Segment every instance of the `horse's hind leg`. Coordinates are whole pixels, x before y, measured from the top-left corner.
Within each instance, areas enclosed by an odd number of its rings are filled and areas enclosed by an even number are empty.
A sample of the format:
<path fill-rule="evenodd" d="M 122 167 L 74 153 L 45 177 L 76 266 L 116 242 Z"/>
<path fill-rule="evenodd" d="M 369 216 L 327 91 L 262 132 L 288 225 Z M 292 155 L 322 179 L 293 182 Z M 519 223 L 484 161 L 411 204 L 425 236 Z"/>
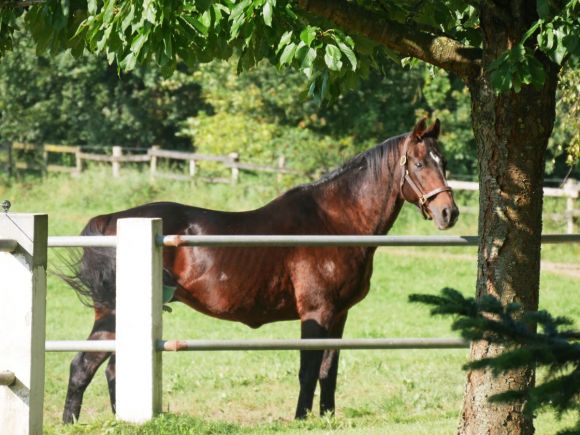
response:
<path fill-rule="evenodd" d="M 101 365 L 111 354 L 110 352 L 80 352 L 75 357 L 71 363 L 68 388 L 63 415 L 63 424 L 73 423 L 78 420 L 80 413 L 84 392 L 92 380 L 96 372 Z M 88 340 L 95 340 L 114 339 L 115 318 L 113 313 L 108 313 L 106 316 L 98 316 Z"/>
<path fill-rule="evenodd" d="M 300 353 L 300 368 L 299 372 L 300 390 L 295 417 L 297 419 L 304 419 L 312 409 L 314 393 L 320 370 L 323 355 L 323 351 L 319 350 L 302 350 Z M 326 338 L 328 330 L 315 320 L 310 319 L 302 322 L 301 329 L 301 336 L 303 339 L 322 338 Z"/>
<path fill-rule="evenodd" d="M 110 358 L 105 372 L 107 380 L 110 400 L 112 411 L 114 413 L 116 413 L 116 392 L 115 385 L 116 371 L 116 367 L 115 354 L 113 353 Z"/>
<path fill-rule="evenodd" d="M 67 424 L 76 422 L 79 418 L 84 392 L 92 380 L 95 373 L 102 363 L 109 357 L 110 353 L 106 352 L 79 352 L 71 363 L 69 381 L 63 416 L 63 423 Z"/>
<path fill-rule="evenodd" d="M 339 350 L 325 350 L 323 356 L 319 374 L 320 392 L 320 416 L 327 413 L 334 414 L 335 408 L 335 395 L 337 379 L 339 355 Z M 342 317 L 338 318 L 332 326 L 329 332 L 328 338 L 342 338 L 344 328 L 347 316 L 346 312 Z"/>

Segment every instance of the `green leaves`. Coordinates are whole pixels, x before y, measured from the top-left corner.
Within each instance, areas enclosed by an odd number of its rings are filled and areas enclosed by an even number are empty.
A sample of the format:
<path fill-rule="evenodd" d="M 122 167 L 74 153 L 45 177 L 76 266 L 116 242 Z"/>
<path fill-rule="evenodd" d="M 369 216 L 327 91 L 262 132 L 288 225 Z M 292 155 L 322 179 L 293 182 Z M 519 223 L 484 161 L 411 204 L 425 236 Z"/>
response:
<path fill-rule="evenodd" d="M 521 41 L 509 51 L 505 53 L 490 65 L 491 81 L 497 91 L 502 92 L 512 89 L 518 93 L 524 85 L 543 86 L 546 74 L 544 66 L 540 60 L 542 54 L 546 56 L 554 63 L 561 66 L 568 61 L 577 66 L 580 62 L 580 0 L 570 0 L 563 4 L 550 0 L 537 0 L 536 5 L 540 19 L 535 22 L 522 37 Z"/>
<path fill-rule="evenodd" d="M 279 62 L 281 66 L 282 65 L 290 64 L 292 62 L 297 47 L 295 43 L 292 42 L 285 46 L 285 47 L 280 56 Z"/>
<path fill-rule="evenodd" d="M 262 10 L 262 11 L 264 22 L 268 27 L 272 27 L 272 23 L 273 9 L 276 5 L 276 1 L 274 0 L 266 0 L 266 1 Z"/>
<path fill-rule="evenodd" d="M 310 47 L 313 41 L 315 40 L 317 33 L 320 29 L 316 27 L 308 25 L 304 28 L 300 34 L 300 39 L 306 46 Z"/>
<path fill-rule="evenodd" d="M 274 65 L 297 68 L 305 75 L 318 99 L 351 86 L 358 80 L 357 75 L 366 75 L 376 52 L 373 48 L 366 53 L 358 52 L 353 39 L 338 29 L 322 27 L 319 23 L 297 13 L 296 3 L 288 0 L 92 0 L 48 0 L 45 4 L 31 6 L 26 15 L 27 25 L 32 31 L 40 52 L 50 49 L 54 53 L 70 48 L 77 57 L 86 49 L 106 57 L 109 63 L 115 63 L 120 70 L 129 71 L 143 64 L 155 65 L 168 77 L 181 61 L 190 66 L 215 59 L 229 59 L 235 52 L 238 56 L 238 71 L 249 69 L 265 58 Z M 5 9 L 0 8 L 0 50 L 10 48 L 13 19 Z"/>
<path fill-rule="evenodd" d="M 577 62 L 580 55 L 580 18 L 569 20 L 563 19 L 563 17 L 556 17 L 550 22 L 545 22 L 539 21 L 541 30 L 537 37 L 538 47 L 551 58 L 552 61 L 559 65 L 563 63 L 566 58 L 573 58 L 573 62 Z"/>
<path fill-rule="evenodd" d="M 335 71 L 340 71 L 342 67 L 342 63 L 341 59 L 342 55 L 339 48 L 332 44 L 327 44 L 325 50 L 325 54 L 324 59 L 326 64 L 330 70 Z"/>
<path fill-rule="evenodd" d="M 291 30 L 284 32 L 279 41 L 276 52 L 278 56 L 278 65 L 290 65 L 302 71 L 310 81 L 309 90 L 309 95 L 317 101 L 321 101 L 330 94 L 337 95 L 341 90 L 354 85 L 357 79 L 355 73 L 365 75 L 364 71 L 358 71 L 359 62 L 355 50 L 355 42 L 351 37 L 336 29 L 322 30 L 319 26 L 307 25 L 302 27 L 299 33 Z M 373 52 L 371 49 L 366 55 L 368 57 L 372 56 Z"/>
<path fill-rule="evenodd" d="M 359 73 L 359 60 L 353 39 L 338 29 L 323 29 L 297 14 L 293 2 L 281 0 L 141 0 L 100 0 L 89 0 L 85 3 L 79 0 L 50 0 L 46 6 L 34 5 L 26 15 L 28 24 L 33 31 L 40 51 L 50 49 L 54 52 L 72 47 L 75 55 L 80 55 L 85 48 L 105 56 L 110 63 L 116 63 L 120 70 L 129 71 L 142 64 L 156 64 L 166 76 L 173 72 L 180 60 L 191 66 L 214 59 L 227 59 L 235 52 L 239 54 L 238 70 L 249 69 L 265 58 L 280 66 L 291 66 L 301 71 L 312 84 L 318 98 L 353 84 L 356 80 L 355 72 Z M 4 46 L 8 48 L 10 38 L 5 38 Z M 4 23 L 5 34 L 9 34 L 9 27 Z M 361 55 L 370 58 L 372 54 Z M 7 17 L 5 12 L 0 17 Z"/>
<path fill-rule="evenodd" d="M 92 2 L 87 9 L 92 13 L 83 21 L 81 28 L 86 44 L 92 51 L 105 54 L 110 63 L 117 62 L 120 69 L 129 71 L 140 64 L 155 63 L 166 76 L 172 73 L 180 60 L 191 66 L 201 60 L 229 57 L 233 50 L 224 42 L 236 36 L 236 32 L 240 32 L 245 22 L 245 7 L 253 2 L 247 1 L 238 3 L 234 9 L 230 9 L 232 3 L 228 1 L 218 2 L 209 0 L 203 1 L 167 1 L 163 0 L 127 1 L 105 0 L 101 3 Z M 224 15 L 234 17 L 228 26 L 224 26 Z"/>
<path fill-rule="evenodd" d="M 246 23 L 247 19 L 253 12 L 253 2 L 250 0 L 241 0 L 232 10 L 230 16 L 231 27 L 230 30 L 230 41 L 231 41 L 238 37 L 241 27 Z"/>
<path fill-rule="evenodd" d="M 71 49 L 76 53 L 82 53 L 83 43 L 82 39 L 74 38 L 77 32 L 80 24 L 86 15 L 83 3 L 76 1 L 61 0 L 48 2 L 44 5 L 37 5 L 30 7 L 24 17 L 24 23 L 31 33 L 36 43 L 38 53 L 49 51 L 53 54 L 67 49 Z M 0 7 L 0 21 L 2 21 L 7 11 L 6 9 Z M 8 15 L 12 15 L 9 11 Z"/>
<path fill-rule="evenodd" d="M 281 37 L 277 48 L 277 52 L 278 52 L 283 48 L 290 43 L 292 39 L 293 33 L 291 30 L 287 30 L 289 31 L 284 32 Z"/>
<path fill-rule="evenodd" d="M 490 80 L 495 89 L 500 92 L 504 92 L 512 89 L 516 92 L 520 91 L 523 85 L 532 85 L 537 88 L 541 88 L 544 85 L 545 75 L 544 67 L 540 62 L 533 54 L 532 50 L 519 43 L 511 50 L 507 52 L 491 64 L 489 68 L 490 72 Z"/>
<path fill-rule="evenodd" d="M 350 63 L 353 71 L 357 70 L 357 59 L 355 53 L 353 49 L 354 45 L 354 43 L 351 38 L 348 41 L 350 45 L 348 45 L 344 42 L 340 41 L 337 41 L 338 46 L 344 55 L 346 56 Z"/>

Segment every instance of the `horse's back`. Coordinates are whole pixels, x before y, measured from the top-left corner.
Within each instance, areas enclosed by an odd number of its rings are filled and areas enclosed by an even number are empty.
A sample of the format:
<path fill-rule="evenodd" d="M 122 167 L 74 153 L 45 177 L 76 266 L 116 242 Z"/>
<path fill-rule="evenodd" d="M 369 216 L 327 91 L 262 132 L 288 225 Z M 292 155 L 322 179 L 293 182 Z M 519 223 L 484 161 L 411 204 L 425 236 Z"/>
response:
<path fill-rule="evenodd" d="M 210 211 L 173 202 L 156 202 L 142 205 L 121 211 L 97 216 L 92 218 L 85 227 L 82 233 L 84 235 L 93 235 L 97 234 L 108 235 L 115 235 L 117 220 L 126 218 L 161 218 L 163 222 L 163 234 L 177 234 L 183 232 L 190 222 L 190 216 L 196 214 L 202 214 Z"/>
<path fill-rule="evenodd" d="M 314 201 L 307 195 L 295 195 L 283 195 L 263 207 L 254 210 L 234 212 L 213 210 L 171 202 L 161 202 L 149 203 L 121 211 L 97 216 L 91 219 L 83 231 L 82 235 L 116 235 L 116 221 L 125 218 L 161 218 L 163 222 L 163 234 L 172 234 L 203 235 L 214 234 L 282 234 L 317 233 L 322 230 L 316 225 L 316 207 Z"/>

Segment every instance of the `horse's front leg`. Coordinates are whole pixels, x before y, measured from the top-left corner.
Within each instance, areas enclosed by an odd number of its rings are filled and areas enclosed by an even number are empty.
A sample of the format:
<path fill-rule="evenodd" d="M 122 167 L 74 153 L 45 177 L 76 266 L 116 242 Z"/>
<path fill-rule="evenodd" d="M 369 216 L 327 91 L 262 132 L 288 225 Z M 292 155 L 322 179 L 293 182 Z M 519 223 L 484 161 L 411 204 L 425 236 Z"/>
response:
<path fill-rule="evenodd" d="M 338 368 L 339 354 L 339 350 L 325 350 L 322 359 L 319 375 L 320 389 L 320 416 L 329 413 L 334 415 L 335 409 L 335 396 Z M 347 316 L 346 312 L 344 315 L 336 319 L 329 332 L 328 338 L 342 338 L 343 332 Z"/>
<path fill-rule="evenodd" d="M 321 365 L 323 355 L 323 351 L 319 350 L 302 350 L 300 353 L 300 368 L 299 372 L 300 390 L 296 411 L 295 418 L 300 419 L 306 418 L 307 414 L 312 410 L 314 393 Z M 301 339 L 327 338 L 328 330 L 317 320 L 310 319 L 301 321 Z"/>

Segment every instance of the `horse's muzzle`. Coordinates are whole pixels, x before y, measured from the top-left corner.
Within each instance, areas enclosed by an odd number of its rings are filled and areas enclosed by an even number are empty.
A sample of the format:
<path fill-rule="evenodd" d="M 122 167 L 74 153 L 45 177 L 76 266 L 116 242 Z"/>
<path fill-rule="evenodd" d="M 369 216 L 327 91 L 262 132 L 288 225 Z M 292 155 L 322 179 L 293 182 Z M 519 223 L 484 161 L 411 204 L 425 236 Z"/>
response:
<path fill-rule="evenodd" d="M 459 216 L 459 211 L 456 205 L 454 204 L 448 206 L 444 206 L 436 210 L 432 210 L 432 215 L 439 230 L 443 230 L 448 229 L 454 226 Z"/>

